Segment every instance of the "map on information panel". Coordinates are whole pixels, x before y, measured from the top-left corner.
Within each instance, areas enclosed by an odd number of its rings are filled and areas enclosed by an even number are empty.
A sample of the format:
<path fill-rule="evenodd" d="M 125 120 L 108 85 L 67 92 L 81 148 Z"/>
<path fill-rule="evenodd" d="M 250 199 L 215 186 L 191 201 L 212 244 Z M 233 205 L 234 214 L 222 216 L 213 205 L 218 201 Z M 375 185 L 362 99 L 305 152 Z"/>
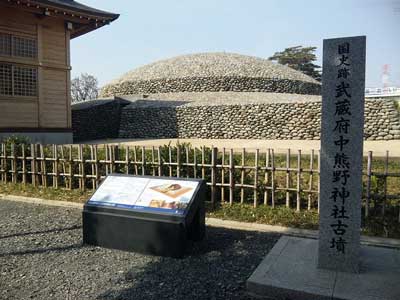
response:
<path fill-rule="evenodd" d="M 104 206 L 119 207 L 137 210 L 165 212 L 175 214 L 184 214 L 187 207 L 199 183 L 197 181 L 165 179 L 156 179 L 126 176 L 118 176 L 108 175 L 90 199 L 87 204 Z"/>

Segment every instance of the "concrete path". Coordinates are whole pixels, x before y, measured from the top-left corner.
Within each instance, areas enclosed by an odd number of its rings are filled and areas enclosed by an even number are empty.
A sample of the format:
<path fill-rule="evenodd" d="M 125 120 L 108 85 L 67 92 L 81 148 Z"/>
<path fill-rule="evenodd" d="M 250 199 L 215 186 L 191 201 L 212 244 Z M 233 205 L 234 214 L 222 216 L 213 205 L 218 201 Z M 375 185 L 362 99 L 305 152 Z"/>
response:
<path fill-rule="evenodd" d="M 301 149 L 302 151 L 319 150 L 320 148 L 320 140 L 260 140 L 238 139 L 110 139 L 108 140 L 100 140 L 88 141 L 85 143 L 96 144 L 102 144 L 106 143 L 111 144 L 122 144 L 132 146 L 159 146 L 171 144 L 175 146 L 177 142 L 182 143 L 190 143 L 193 147 L 208 146 L 208 147 L 213 146 L 220 148 L 235 149 L 240 149 L 245 148 L 249 150 L 256 149 L 261 149 L 272 148 L 279 152 L 279 150 L 285 150 L 289 148 L 295 150 Z M 388 150 L 391 157 L 396 156 L 400 157 L 400 140 L 392 140 L 388 141 L 364 141 L 364 152 L 373 151 L 374 156 L 383 156 Z"/>

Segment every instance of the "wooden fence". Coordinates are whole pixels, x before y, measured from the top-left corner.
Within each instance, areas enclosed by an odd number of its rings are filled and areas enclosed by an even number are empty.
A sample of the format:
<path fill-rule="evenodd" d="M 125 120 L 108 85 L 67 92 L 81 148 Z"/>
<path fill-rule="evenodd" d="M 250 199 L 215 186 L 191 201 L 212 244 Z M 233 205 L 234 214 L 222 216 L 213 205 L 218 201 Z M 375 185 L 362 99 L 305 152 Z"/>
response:
<path fill-rule="evenodd" d="M 319 197 L 319 151 L 312 150 L 304 153 L 300 150 L 294 152 L 289 149 L 284 153 L 270 149 L 249 151 L 245 149 L 239 151 L 204 147 L 198 148 L 182 145 L 175 147 L 168 146 L 147 148 L 110 145 L 47 145 L 31 144 L 27 145 L 1 144 L 0 153 L 0 179 L 2 183 L 12 182 L 47 187 L 74 189 L 95 189 L 106 175 L 112 173 L 122 173 L 139 175 L 170 176 L 205 179 L 209 188 L 209 198 L 212 204 L 219 202 L 234 204 L 234 202 L 251 203 L 255 206 L 266 205 L 273 207 L 279 205 L 294 208 L 298 211 L 305 209 L 318 209 Z M 384 216 L 388 210 L 397 210 L 398 219 L 400 223 L 400 159 L 389 157 L 389 152 L 382 158 L 374 161 L 372 152 L 368 152 L 364 162 L 364 186 L 363 213 L 367 216 L 378 211 Z"/>

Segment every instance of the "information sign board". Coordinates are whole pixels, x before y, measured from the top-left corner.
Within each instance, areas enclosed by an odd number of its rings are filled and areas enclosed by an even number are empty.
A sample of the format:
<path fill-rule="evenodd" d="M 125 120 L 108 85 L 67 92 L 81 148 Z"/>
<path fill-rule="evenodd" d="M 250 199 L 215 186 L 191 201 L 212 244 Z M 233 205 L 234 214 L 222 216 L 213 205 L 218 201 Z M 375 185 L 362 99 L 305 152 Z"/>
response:
<path fill-rule="evenodd" d="M 155 212 L 160 212 L 172 214 L 184 214 L 199 184 L 198 181 L 166 179 L 158 179 L 138 177 L 130 177 L 115 175 L 110 175 L 109 174 L 87 203 L 93 205 L 118 207 L 136 210 Z"/>

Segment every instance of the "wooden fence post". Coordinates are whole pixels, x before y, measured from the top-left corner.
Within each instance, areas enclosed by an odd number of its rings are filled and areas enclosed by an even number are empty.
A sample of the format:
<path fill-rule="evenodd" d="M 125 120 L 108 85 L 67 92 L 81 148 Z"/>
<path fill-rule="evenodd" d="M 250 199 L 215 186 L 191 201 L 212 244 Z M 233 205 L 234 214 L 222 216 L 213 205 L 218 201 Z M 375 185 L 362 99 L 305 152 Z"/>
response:
<path fill-rule="evenodd" d="M 290 149 L 287 149 L 286 158 L 286 207 L 289 208 L 290 208 L 290 190 L 289 192 L 290 186 L 290 157 L 291 153 Z"/>
<path fill-rule="evenodd" d="M 389 155 L 389 151 L 386 151 L 385 159 L 384 172 L 384 194 L 382 206 L 382 215 L 384 218 L 385 214 L 387 199 L 387 185 L 388 171 Z"/>
<path fill-rule="evenodd" d="M 169 177 L 172 177 L 173 173 L 172 168 L 172 150 L 170 145 L 169 144 L 168 148 L 169 164 L 168 162 L 169 172 Z"/>
<path fill-rule="evenodd" d="M 23 144 L 21 145 L 22 157 L 22 182 L 24 186 L 27 184 L 27 173 L 26 156 L 26 149 L 25 144 Z"/>
<path fill-rule="evenodd" d="M 72 190 L 73 186 L 73 147 L 74 146 L 70 145 L 69 150 L 69 190 Z"/>
<path fill-rule="evenodd" d="M 234 163 L 233 150 L 231 147 L 229 154 L 229 187 L 230 185 L 229 201 L 230 205 L 232 205 L 234 200 L 234 191 L 235 187 L 234 172 Z"/>
<path fill-rule="evenodd" d="M 134 159 L 134 165 L 135 175 L 138 175 L 139 174 L 138 169 L 137 153 L 137 148 L 135 145 L 133 149 Z"/>
<path fill-rule="evenodd" d="M 189 162 L 190 164 L 189 157 L 189 147 L 187 146 L 185 146 L 186 162 L 186 177 L 189 178 L 190 169 Z"/>
<path fill-rule="evenodd" d="M 53 145 L 53 150 L 54 168 L 53 175 L 54 173 L 53 182 L 53 187 L 57 189 L 59 186 L 59 164 L 58 149 L 58 145 L 54 144 L 56 145 Z"/>
<path fill-rule="evenodd" d="M 372 151 L 368 151 L 367 166 L 367 181 L 366 194 L 365 213 L 365 217 L 368 217 L 369 215 L 369 211 L 371 192 L 371 186 L 372 168 L 372 161 L 373 153 Z"/>
<path fill-rule="evenodd" d="M 37 180 L 36 179 L 36 172 L 37 174 L 36 165 L 36 146 L 35 144 L 31 144 L 31 169 L 32 177 L 31 175 L 32 183 L 33 187 L 36 187 Z"/>
<path fill-rule="evenodd" d="M 258 186 L 258 175 L 259 167 L 258 169 L 259 155 L 259 149 L 256 149 L 255 154 L 255 159 L 254 176 L 254 183 L 253 200 L 254 198 L 253 206 L 256 207 L 257 207 L 258 201 L 258 190 L 257 192 Z"/>
<path fill-rule="evenodd" d="M 99 165 L 98 152 L 98 148 L 96 144 L 94 147 L 94 152 L 95 168 L 96 183 L 95 186 L 97 188 L 99 186 L 100 180 L 101 179 L 99 171 Z"/>
<path fill-rule="evenodd" d="M 271 149 L 271 205 L 273 209 L 275 206 L 275 188 L 276 190 L 275 181 L 275 160 L 274 151 L 275 150 Z"/>
<path fill-rule="evenodd" d="M 41 143 L 40 145 L 40 149 L 41 169 L 42 187 L 43 185 L 46 189 L 47 187 L 47 178 L 46 161 L 44 147 Z"/>
<path fill-rule="evenodd" d="M 264 181 L 264 205 L 268 205 L 268 183 L 269 175 L 268 177 L 269 161 L 269 148 L 265 153 L 265 164 Z"/>
<path fill-rule="evenodd" d="M 142 175 L 145 175 L 146 159 L 146 152 L 145 154 L 146 150 L 144 145 L 142 148 L 142 162 L 141 160 L 142 168 Z"/>
<path fill-rule="evenodd" d="M 218 149 L 215 147 L 212 148 L 211 157 L 211 202 L 213 207 L 215 205 L 216 191 L 216 165 L 217 155 Z"/>
<path fill-rule="evenodd" d="M 300 195 L 301 181 L 301 171 L 302 173 L 301 164 L 301 150 L 298 150 L 297 170 L 297 177 L 296 196 L 296 211 L 299 212 L 301 207 L 301 199 Z"/>
<path fill-rule="evenodd" d="M 224 169 L 225 159 L 225 148 L 222 148 L 221 168 L 221 194 L 220 192 L 221 198 L 221 203 L 224 203 L 225 201 L 225 186 L 224 188 L 225 180 L 225 173 Z"/>
<path fill-rule="evenodd" d="M 6 144 L 2 144 L 4 145 L 4 171 L 5 179 L 4 183 L 7 183 L 8 179 L 8 168 L 7 153 L 7 149 Z"/>
<path fill-rule="evenodd" d="M 245 172 L 245 151 L 246 151 L 244 147 L 242 150 L 241 168 L 241 187 L 240 194 L 241 202 L 243 205 L 244 201 L 244 189 L 243 184 L 244 186 Z"/>
<path fill-rule="evenodd" d="M 13 142 L 13 144 L 11 144 L 11 157 L 10 155 L 11 163 L 11 171 L 12 181 L 14 184 L 17 183 L 17 157 L 15 147 L 16 146 Z"/>
<path fill-rule="evenodd" d="M 197 154 L 196 147 L 193 147 L 193 178 L 197 178 Z"/>
<path fill-rule="evenodd" d="M 161 148 L 162 147 L 158 146 L 158 150 L 157 154 L 158 160 L 158 176 L 162 176 L 163 172 L 162 171 L 162 161 L 161 152 Z"/>
<path fill-rule="evenodd" d="M 181 174 L 180 175 L 181 164 L 180 147 L 178 144 L 176 147 L 177 156 L 176 169 L 176 176 L 179 178 Z"/>
<path fill-rule="evenodd" d="M 205 165 L 204 167 L 205 163 L 205 146 L 202 146 L 201 149 L 201 173 L 202 179 L 205 179 Z"/>
<path fill-rule="evenodd" d="M 83 146 L 81 143 L 79 146 L 80 166 L 81 164 L 81 190 L 84 191 L 86 190 L 86 179 L 85 164 L 85 160 L 84 155 Z"/>
<path fill-rule="evenodd" d="M 309 189 L 308 198 L 307 209 L 309 210 L 311 209 L 312 195 L 312 191 L 311 193 L 313 186 L 313 177 L 314 169 L 313 171 L 314 163 L 314 149 L 311 150 L 310 159 L 310 168 L 309 185 Z"/>

